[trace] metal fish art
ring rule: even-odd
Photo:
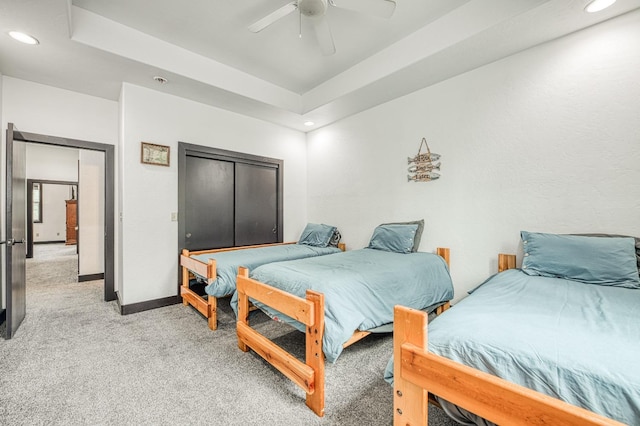
[[[425,138],[422,138],[418,153],[418,154],[413,157],[408,157],[408,164],[411,166],[407,168],[409,173],[407,177],[408,181],[419,182],[426,182],[438,179],[441,176],[433,170],[440,170],[441,164],[440,162],[434,162],[440,159],[441,155],[431,152]],[[423,145],[425,146],[426,152],[422,152]]]

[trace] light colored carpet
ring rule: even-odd
[[[181,304],[125,316],[120,315],[114,302],[103,302],[103,281],[76,282],[77,257],[64,246],[58,251],[28,259],[27,316],[13,339],[7,341],[0,339],[0,424],[17,425],[292,425],[390,425],[392,421],[392,389],[383,379],[383,372],[392,351],[391,335],[371,336],[347,349],[335,364],[328,364],[326,370],[326,415],[319,419],[304,405],[304,393],[254,353],[244,353],[237,349],[234,318],[226,300],[220,301],[221,312],[218,331],[209,331],[204,318],[194,310]],[[251,321],[287,348],[302,356],[304,335],[269,320],[260,312]],[[455,424],[439,410],[431,408],[430,425],[451,425]]]

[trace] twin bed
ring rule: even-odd
[[[340,234],[335,226],[311,223],[306,226],[297,242],[268,244],[195,251],[183,250],[180,256],[180,264],[182,271],[182,284],[179,290],[185,306],[191,305],[206,318],[210,329],[214,331],[217,327],[217,298],[232,296],[235,291],[238,268],[242,266],[252,269],[264,264],[280,261],[320,256],[337,253],[345,250],[345,245],[340,242]]]
[[[422,313],[403,307],[396,307],[396,327],[394,331],[394,357],[385,374],[387,379],[394,382],[394,424],[427,424],[427,392],[454,419],[463,424],[612,424],[640,425],[640,364],[637,360],[640,353],[640,283],[638,271],[640,244],[632,238],[612,238],[523,233],[524,261],[521,269],[515,269],[515,256],[501,255],[499,263],[501,269],[509,269],[492,277],[471,292],[469,296],[429,324],[427,341],[427,322]]]
[[[428,253],[412,253],[402,254],[366,248],[318,258],[281,262],[261,266],[250,274],[245,268],[238,277],[237,294],[239,348],[245,352],[251,348],[306,392],[306,404],[319,416],[324,415],[324,370],[325,358],[330,362],[335,362],[344,348],[378,330],[385,332],[391,331],[388,325],[393,322],[393,306],[399,303],[430,311],[446,309],[448,302],[454,295],[447,265],[443,257]],[[249,301],[273,318],[290,324],[306,333],[306,354],[304,363],[249,326]]]
[[[374,332],[392,332],[394,305],[401,304],[428,311],[444,312],[453,296],[453,288],[448,268],[449,249],[438,249],[438,255],[418,252],[424,221],[411,222],[383,224],[376,228],[367,248],[345,252],[335,249],[326,253],[329,234],[322,224],[319,232],[303,232],[300,243],[306,242],[304,249],[314,253],[287,257],[289,248],[294,248],[298,255],[302,244],[293,244],[226,251],[184,252],[181,258],[183,281],[181,292],[185,304],[191,304],[207,317],[211,328],[216,328],[216,298],[234,293],[231,303],[237,313],[238,346],[244,351],[252,349],[303,389],[307,395],[307,405],[319,416],[323,416],[325,403],[324,376],[325,358],[334,363],[344,348]],[[273,319],[285,322],[306,333],[306,360],[302,362],[251,327],[249,323],[250,306],[259,308]],[[190,288],[195,278],[205,282],[206,300]],[[307,228],[318,226],[310,223]]]
[[[399,224],[384,224],[376,228],[367,248],[321,257],[266,264],[251,271],[242,267],[237,280],[237,291],[232,300],[232,306],[237,305],[238,321],[237,325],[238,345],[242,351],[253,350],[305,391],[307,405],[319,416],[323,416],[325,401],[324,377],[325,359],[334,363],[344,348],[374,332],[390,332],[393,321],[393,305],[400,303],[419,309],[441,312],[448,307],[448,302],[453,296],[453,288],[448,268],[448,249],[438,249],[439,255],[417,252],[419,223]],[[249,325],[249,303],[262,310],[273,319],[287,323],[306,333],[305,362],[301,361]]]

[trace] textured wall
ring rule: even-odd
[[[496,271],[498,252],[519,252],[519,230],[550,232],[607,232],[640,235],[640,129],[637,122],[640,117],[640,12],[636,12],[531,49],[380,106],[314,132],[308,135],[309,179],[309,220],[338,224],[350,249],[365,247],[374,227],[383,221],[426,219],[421,251],[431,251],[437,246],[450,246],[456,298]],[[416,155],[421,138],[426,137],[433,152],[442,154],[442,179],[427,183],[407,183],[406,157]]]

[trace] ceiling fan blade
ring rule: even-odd
[[[275,22],[280,19],[298,9],[297,2],[298,1],[294,1],[276,10],[268,15],[257,21],[248,27],[249,31],[256,33],[259,32]]]
[[[337,7],[355,11],[376,16],[389,19],[393,14],[397,3],[393,0],[330,0],[330,4]]]
[[[329,25],[327,20],[325,16],[311,18],[315,32],[317,40],[320,46],[323,55],[328,56],[333,55],[336,51],[333,39]]]

